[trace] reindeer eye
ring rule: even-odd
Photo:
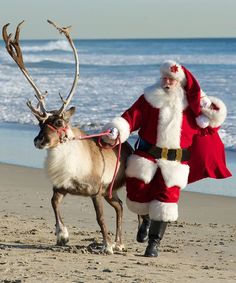
[[[55,127],[62,127],[63,125],[63,120],[59,119],[58,119],[56,120],[55,120],[53,124],[54,124]]]

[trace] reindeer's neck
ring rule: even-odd
[[[66,134],[68,138],[68,141],[65,142],[67,142],[74,139],[78,139],[83,133],[80,129],[74,127],[68,126],[68,128],[66,130]]]
[[[84,135],[85,133],[81,130],[79,128],[73,127],[69,127],[68,131],[72,133],[70,134],[72,134],[74,138],[79,138],[79,137]]]

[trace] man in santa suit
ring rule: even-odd
[[[231,175],[225,164],[224,147],[217,132],[226,117],[226,107],[222,101],[214,97],[207,97],[192,74],[184,67],[173,61],[166,61],[160,67],[160,82],[146,88],[143,93],[134,104],[119,117],[115,119],[105,127],[111,129],[110,142],[119,136],[122,143],[127,140],[131,132],[138,130],[139,138],[133,155],[128,159],[126,171],[127,206],[133,212],[142,216],[143,222],[138,231],[137,238],[139,242],[149,241],[144,255],[148,257],[156,257],[158,253],[158,247],[163,236],[168,222],[176,221],[178,217],[178,203],[180,192],[188,183],[207,177],[224,178]],[[214,145],[217,151],[214,163],[209,155],[212,150],[208,148],[209,140],[206,136],[210,136],[210,143]],[[190,162],[196,172],[191,171]],[[191,172],[191,179],[188,178]]]

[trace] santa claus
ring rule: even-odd
[[[226,107],[222,101],[214,97],[207,97],[192,74],[184,67],[173,61],[166,61],[160,67],[160,82],[146,88],[143,93],[134,104],[119,117],[115,119],[105,127],[111,129],[110,139],[114,141],[119,133],[121,142],[126,141],[131,132],[138,130],[139,138],[133,155],[128,159],[126,173],[127,205],[132,212],[142,216],[143,222],[138,231],[137,238],[139,242],[149,241],[144,255],[150,257],[156,257],[158,253],[158,247],[163,236],[168,222],[178,220],[178,202],[181,190],[190,182],[196,181],[206,177],[221,178],[231,176],[225,164],[224,147],[217,132],[226,117]],[[213,144],[216,149],[211,149]]]

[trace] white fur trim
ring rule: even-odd
[[[152,85],[145,88],[144,91],[144,96],[148,103],[152,106],[156,108],[159,108],[163,106],[163,103],[161,99],[165,94],[164,90],[161,88],[160,83],[156,83]]]
[[[134,177],[141,180],[146,184],[150,183],[156,172],[157,168],[157,163],[155,163],[143,157],[134,154],[130,156],[127,161],[126,176],[129,177]]]
[[[122,117],[115,117],[110,123],[106,124],[104,128],[106,129],[113,128],[117,128],[119,130],[120,138],[122,143],[126,141],[128,138],[130,134],[130,127],[128,122]]]
[[[201,89],[200,90],[200,98],[206,97],[207,96],[205,92]]]
[[[164,222],[172,221],[176,221],[178,218],[178,204],[176,203],[167,203],[161,202],[157,200],[154,200],[150,202],[149,207],[149,215],[150,219],[157,221],[166,221]]]
[[[180,142],[181,132],[182,120],[183,116],[182,113],[182,109],[177,109],[177,105],[176,103],[176,107],[170,107],[166,106],[161,108],[159,112],[159,121],[157,129],[158,136],[157,137],[156,145],[160,147],[175,148],[180,148]]]
[[[184,72],[181,66],[181,65],[176,62],[171,60],[168,60],[164,62],[163,63],[160,67],[160,72],[162,77],[164,76],[168,76],[172,78],[181,82],[186,81],[185,73]]]
[[[126,202],[128,209],[134,213],[141,215],[147,215],[149,212],[149,203],[141,203],[133,201],[132,201],[126,197]]]
[[[173,186],[177,186],[181,188],[182,189],[187,186],[189,171],[189,166],[185,164],[182,164],[176,161],[171,161],[160,159],[158,161],[158,166],[160,167],[163,178],[165,183],[168,188]]]
[[[217,108],[219,108],[219,110],[215,110],[210,108],[203,108],[201,109],[203,114],[204,114],[210,119],[209,123],[209,126],[214,127],[212,128],[218,127],[223,124],[224,121],[227,115],[227,110],[226,106],[223,102],[223,101],[215,97],[209,96],[208,97],[212,103],[216,105]]]

